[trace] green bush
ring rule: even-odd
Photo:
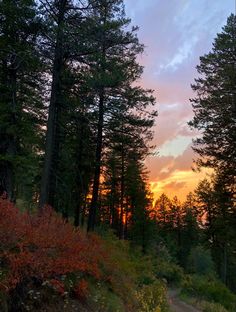
[[[203,299],[207,301],[218,303],[230,311],[236,312],[236,296],[221,282],[215,278],[210,278],[194,275],[187,278],[183,286],[183,292],[189,295]]]
[[[191,297],[188,296],[182,292],[181,291],[180,298],[180,299],[190,305],[195,307],[201,311],[204,312],[228,312],[222,305],[218,303],[201,300],[199,298]]]
[[[162,312],[167,311],[166,294],[166,289],[164,283],[157,279],[155,272],[154,258],[149,255],[143,255],[140,248],[134,247],[133,249],[129,242],[120,240],[110,231],[106,231],[105,233],[100,233],[103,238],[103,242],[109,252],[109,256],[111,263],[110,268],[106,267],[103,268],[103,272],[108,276],[109,282],[109,288],[106,292],[104,288],[105,285],[101,285],[100,289],[96,289],[99,306],[103,307],[103,311],[114,311],[121,312],[125,307],[125,311],[133,312]]]
[[[90,288],[90,294],[88,300],[90,302],[90,306],[91,306],[98,312],[114,312],[112,311],[119,312],[124,312],[126,311],[124,303],[121,298],[117,296],[114,292],[109,289],[105,283],[91,283]]]
[[[156,276],[159,278],[164,279],[166,280],[168,284],[176,285],[177,286],[181,284],[184,279],[184,274],[183,269],[179,266],[173,263],[168,262],[164,262],[162,259],[159,263],[157,260],[156,269]]]
[[[168,311],[168,309],[165,292],[166,292],[165,286],[160,281],[156,281],[156,282],[150,285],[145,285],[140,289],[137,291],[136,295],[139,302],[139,307],[138,312],[161,312]]]
[[[201,308],[203,312],[227,312],[229,311],[225,309],[221,304],[217,303],[207,302],[205,301],[201,303]]]
[[[191,250],[187,263],[187,270],[191,273],[195,273],[201,275],[206,275],[210,276],[215,275],[214,271],[214,263],[213,261],[209,250],[205,250],[202,246],[197,246]]]

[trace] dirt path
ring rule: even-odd
[[[201,311],[190,305],[182,301],[178,298],[179,290],[173,289],[169,290],[168,291],[168,300],[170,307],[170,311],[173,312],[201,312]]]

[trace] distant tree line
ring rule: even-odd
[[[153,243],[158,246],[164,246],[168,251],[173,261],[182,266],[187,272],[201,274],[214,273],[228,286],[235,291],[235,287],[236,277],[234,272],[236,267],[235,246],[235,216],[227,213],[225,208],[233,205],[229,200],[229,195],[219,180],[217,176],[213,175],[211,180],[204,179],[199,184],[194,192],[188,194],[185,201],[181,203],[176,196],[171,200],[164,192],[156,201],[153,209],[152,216],[155,221],[154,234],[155,232]],[[194,260],[200,268],[198,271],[195,267],[191,267],[191,260]],[[210,267],[208,267],[205,261],[209,262]],[[206,260],[206,253],[210,253],[209,254]]]

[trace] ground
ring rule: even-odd
[[[168,300],[170,307],[170,311],[173,312],[201,312],[201,311],[192,306],[191,306],[186,303],[182,301],[178,298],[179,290],[177,289],[172,289],[168,291]]]

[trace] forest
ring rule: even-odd
[[[198,76],[191,86],[195,96],[190,101],[194,115],[188,126],[199,133],[192,146],[196,156],[196,169],[209,168],[211,173],[181,202],[174,193],[172,199],[163,193],[156,198],[152,192],[145,160],[153,151],[154,124],[158,123],[157,101],[151,89],[145,89],[139,84],[144,70],[138,59],[146,50],[138,37],[138,29],[126,15],[123,0],[0,0],[0,311],[7,312],[41,311],[162,312],[168,311],[168,289],[178,288],[182,299],[204,312],[236,312],[236,16],[231,14],[221,32],[215,36],[211,51],[200,58],[197,68]]]

